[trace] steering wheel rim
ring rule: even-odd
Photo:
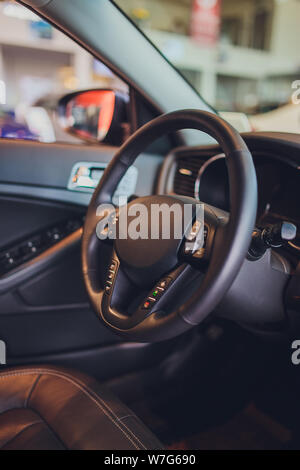
[[[82,240],[82,265],[85,284],[93,307],[100,319],[112,330],[132,340],[152,342],[164,340],[178,335],[203,321],[207,316],[219,303],[239,272],[248,250],[256,218],[257,204],[257,186],[256,175],[251,154],[239,133],[228,123],[218,116],[208,112],[195,110],[182,110],[159,116],[136,131],[122,146],[107,167],[93,195],[87,211]],[[101,243],[96,236],[96,228],[99,218],[96,214],[99,205],[110,203],[119,182],[141,152],[156,139],[168,133],[190,128],[205,132],[215,139],[220,145],[225,155],[229,178],[230,198],[230,213],[228,222],[216,234],[211,258],[201,286],[193,296],[177,309],[167,314],[158,311],[146,316],[138,324],[123,328],[122,323],[114,322],[105,315],[102,300],[105,294],[99,278],[99,260]]]

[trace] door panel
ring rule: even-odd
[[[12,265],[10,270],[0,277],[0,337],[6,341],[8,357],[12,359],[17,356],[42,356],[46,354],[67,351],[120,341],[104,328],[90,309],[81,274],[80,247],[80,238],[76,230],[69,235],[61,234],[61,239],[53,240],[45,248],[30,255],[29,261],[27,251],[24,262],[16,266]],[[0,202],[1,215],[6,221],[1,230],[0,253],[13,255],[17,246],[25,247],[28,240],[35,240],[39,234],[52,234],[53,227],[60,227],[62,223],[82,219],[84,211],[75,207],[31,200],[1,197]]]

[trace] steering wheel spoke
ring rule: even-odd
[[[174,296],[178,290],[180,284],[183,285],[183,281],[189,278],[190,267],[188,265],[182,264],[172,271],[161,277],[153,286],[141,300],[137,309],[134,315],[139,320],[142,318],[166,308],[170,303],[170,299],[175,300]]]
[[[123,272],[119,258],[115,250],[113,250],[112,256],[107,268],[104,288],[102,293],[101,306],[102,315],[110,322],[113,324],[121,324],[123,328],[128,324],[131,316],[127,311],[128,302],[125,300],[132,298],[134,293],[134,285]]]
[[[128,310],[120,308],[122,297],[124,301],[124,296],[131,297],[136,288],[126,277],[127,284],[124,288],[124,279],[119,279],[124,275],[119,259],[114,251],[111,263],[108,268],[106,284],[103,292],[101,304],[102,316],[112,325],[117,328],[129,329],[141,323],[148,317],[152,315],[167,316],[170,311],[180,302],[183,292],[188,296],[191,291],[191,285],[198,277],[198,286],[199,284],[200,273],[188,264],[181,264],[173,270],[160,278],[144,295],[140,296],[138,303],[134,309]],[[114,298],[114,292],[117,292],[118,300]]]

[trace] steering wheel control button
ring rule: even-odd
[[[143,305],[143,309],[148,310],[151,306],[151,302],[147,300],[148,301],[145,301]]]
[[[105,288],[105,293],[109,294],[111,289],[112,285],[109,281],[106,281]]]
[[[108,269],[108,271],[106,276],[105,289],[104,288],[105,293],[109,294],[111,290],[112,286],[116,276],[117,270],[117,262],[114,260],[112,260]]]
[[[159,289],[163,289],[163,290],[167,288],[171,281],[171,278],[167,278],[163,279],[158,283],[157,288]]]
[[[150,300],[155,301],[156,301],[160,298],[163,293],[165,289],[158,286],[154,288],[154,289],[149,295]]]
[[[202,227],[202,226],[201,222],[197,220],[193,225],[189,233],[186,237],[187,240],[190,241],[194,241],[197,237]]]
[[[172,280],[171,278],[165,278],[158,282],[158,283],[154,288],[148,295],[147,299],[144,302],[141,307],[144,310],[149,310],[162,296],[168,287]]]
[[[202,227],[200,226],[196,235],[193,235],[193,238],[189,238],[187,237],[188,242],[190,243],[185,243],[184,250],[184,254],[196,259],[200,259],[204,257],[206,244],[208,235],[208,229],[206,225],[205,224],[202,230],[203,236],[198,237],[199,231]],[[192,229],[191,233],[195,234],[197,232],[196,231]],[[191,245],[192,241],[194,241],[194,245],[192,247]]]
[[[157,299],[154,298],[149,295],[144,302],[142,306],[142,309],[147,309],[145,310],[151,309],[151,307],[155,304]]]
[[[166,288],[167,284],[167,280],[163,280],[159,283],[159,287],[163,289]]]

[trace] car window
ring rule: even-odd
[[[63,131],[59,124],[56,111],[58,99],[65,94],[74,90],[101,87],[111,87],[122,90],[126,90],[126,85],[119,79],[104,65],[93,57],[70,39],[23,6],[10,2],[0,0],[0,138],[7,138],[37,140],[44,142],[64,142],[83,143],[79,139]]]
[[[300,31],[299,27],[300,7],[300,0],[116,0],[115,2],[135,23],[179,70],[208,103],[218,110],[240,130],[266,130],[300,132],[300,71],[299,49]]]

